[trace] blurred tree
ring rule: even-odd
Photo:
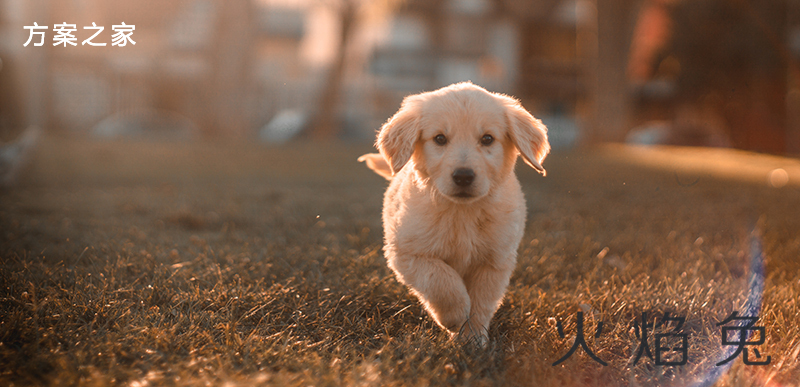
[[[661,79],[673,83],[675,91],[672,97],[673,113],[687,112],[706,121],[710,117],[717,117],[734,147],[784,154],[790,139],[787,116],[787,100],[788,86],[792,79],[800,79],[800,70],[786,43],[789,0],[762,1],[748,0],[648,0],[639,18],[639,29],[649,33],[636,37],[629,70],[631,78],[638,82]],[[648,16],[666,15],[663,25],[655,27],[647,21]]]
[[[700,99],[710,96],[720,100],[719,109],[729,128],[729,134],[735,147],[778,153],[785,152],[786,132],[786,108],[785,103],[788,63],[783,42],[779,37],[785,36],[786,1],[714,0],[683,1],[675,9],[674,16],[676,26],[671,50],[680,64],[681,69],[677,81],[678,100],[687,103],[699,103]]]
[[[241,138],[246,136],[252,124],[248,109],[244,109],[251,85],[250,77],[253,58],[253,46],[255,26],[255,8],[252,0],[224,2],[218,0],[215,7],[218,11],[214,34],[208,56],[212,66],[212,75],[208,80],[208,106],[214,107],[207,112],[210,125],[207,128],[213,136],[225,135],[226,137]]]
[[[318,140],[325,140],[333,138],[339,135],[341,119],[339,112],[339,105],[343,85],[348,46],[354,32],[363,18],[370,14],[370,8],[381,8],[387,11],[394,9],[405,0],[322,0],[325,4],[335,11],[340,22],[339,37],[339,45],[334,59],[327,73],[326,79],[321,92],[319,101],[312,124],[311,137]]]
[[[628,82],[626,72],[628,57],[633,32],[638,0],[596,0],[596,25],[594,30],[596,43],[595,63],[590,68],[589,84],[592,103],[591,114],[591,121],[585,140],[590,143],[604,141],[622,141],[628,128],[631,111]]]
[[[21,76],[15,68],[16,63],[8,58],[11,56],[5,56],[3,52],[0,52],[0,141],[5,140],[9,140],[15,136],[24,126],[24,105],[21,96],[25,95],[21,89],[20,82]],[[1,60],[6,57],[5,61]]]

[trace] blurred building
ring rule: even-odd
[[[529,1],[515,0],[468,0],[432,1],[410,0],[395,12],[391,20],[388,38],[373,51],[370,66],[371,74],[376,78],[376,101],[381,116],[387,117],[396,110],[402,97],[411,93],[434,89],[456,82],[469,80],[490,90],[518,96],[527,108],[550,124],[552,137],[557,142],[574,143],[577,127],[576,117],[586,92],[585,72],[577,37],[579,27],[590,16],[581,2],[562,0]],[[566,129],[556,123],[568,122]]]
[[[277,117],[292,117],[276,124],[311,125],[320,112],[329,112],[337,136],[372,140],[381,123],[394,113],[405,95],[433,89],[468,79],[491,90],[513,94],[548,125],[554,145],[570,146],[576,142],[623,141],[627,138],[656,138],[655,142],[694,145],[725,145],[770,152],[800,152],[800,5],[797,0],[768,2],[713,0],[396,0],[374,1],[344,0],[147,0],[116,2],[97,0],[0,0],[0,138],[33,123],[55,132],[74,133],[132,131],[181,138],[201,135],[220,138],[252,138]],[[76,24],[77,46],[53,46],[53,26],[58,23]],[[137,44],[111,47],[112,26],[123,22],[137,26],[131,37]],[[43,47],[23,46],[32,23],[49,26]],[[82,45],[92,23],[105,28],[95,41],[108,43],[104,48]]]
[[[128,123],[145,120],[146,126],[160,122],[172,122],[177,115],[187,124],[177,129],[206,135],[232,137],[251,136],[255,127],[284,107],[313,105],[314,88],[318,87],[320,71],[301,59],[300,47],[306,34],[306,8],[247,1],[195,0],[171,1],[151,0],[112,3],[101,0],[62,1],[42,0],[3,0],[0,15],[0,57],[3,61],[2,78],[2,124],[6,131],[32,123],[60,132],[85,133],[102,121],[110,119]],[[77,46],[53,46],[54,23],[76,24]],[[118,48],[111,45],[112,26],[122,22],[136,27],[130,38],[137,43]],[[35,23],[48,26],[43,47],[23,46],[28,38],[28,31],[22,28]],[[106,28],[93,41],[107,44],[103,47],[83,46],[82,41],[95,33],[82,28],[93,24]],[[161,125],[165,131],[171,125]]]
[[[379,117],[390,117],[403,95],[436,88],[467,79],[491,89],[519,96],[526,107],[548,124],[555,146],[574,144],[578,133],[586,143],[633,139],[638,129],[657,131],[653,143],[701,146],[727,146],[773,153],[800,153],[800,8],[798,0],[762,2],[718,0],[548,0],[535,2],[518,0],[408,0],[392,16],[388,38],[374,49],[369,67],[376,85],[372,100]]]

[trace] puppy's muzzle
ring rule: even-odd
[[[460,187],[467,187],[469,186],[474,182],[475,174],[473,170],[468,168],[457,168],[452,175],[452,177],[456,185]]]

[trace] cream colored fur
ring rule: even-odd
[[[491,92],[470,83],[459,83],[434,91],[406,97],[400,109],[381,129],[376,144],[381,153],[363,155],[358,160],[391,181],[384,198],[383,219],[385,242],[384,251],[388,264],[399,280],[411,289],[437,323],[454,335],[485,344],[491,318],[500,305],[516,262],[517,249],[524,231],[526,215],[525,199],[513,170],[518,154],[529,165],[544,174],[541,163],[549,151],[546,128],[513,98]],[[453,178],[454,170],[466,167],[474,172],[474,181],[467,187],[457,185]],[[447,142],[443,146],[435,140],[436,135],[443,135]],[[489,144],[482,143],[487,134],[494,140]]]

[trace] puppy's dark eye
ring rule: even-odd
[[[487,134],[483,136],[480,141],[482,145],[486,146],[490,145],[494,142],[494,138],[492,135],[488,134]]]
[[[443,134],[439,134],[434,137],[434,141],[437,142],[435,143],[441,146],[446,144],[447,143],[447,139]]]

